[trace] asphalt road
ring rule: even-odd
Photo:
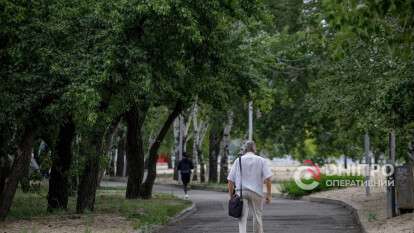
[[[264,212],[264,231],[267,233],[331,233],[361,233],[359,226],[354,220],[351,213],[343,207],[331,204],[325,204],[296,200],[290,200],[274,198],[270,205],[265,205]],[[218,192],[208,191],[194,190],[190,192],[190,199],[196,204],[196,211],[186,216],[180,220],[161,229],[158,233],[238,233],[238,228],[237,221],[227,215],[227,194]],[[178,196],[183,196],[183,192],[178,188],[171,186],[156,186],[154,191],[174,194]],[[252,232],[251,221],[250,217],[249,224],[249,232]]]

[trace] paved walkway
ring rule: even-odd
[[[267,233],[330,233],[359,233],[361,232],[358,226],[354,221],[350,212],[342,207],[334,205],[309,202],[305,201],[278,199],[274,199],[271,205],[265,205],[264,214],[264,231]],[[190,192],[190,198],[196,205],[197,211],[177,222],[169,225],[162,229],[159,233],[238,233],[237,221],[227,215],[227,194],[218,192],[208,191],[194,190]],[[156,186],[156,192],[160,192],[171,193],[179,196],[183,195],[182,191],[174,187],[164,186]],[[250,233],[252,228],[250,224]],[[251,219],[248,223],[251,224]]]

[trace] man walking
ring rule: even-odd
[[[247,229],[247,219],[249,210],[251,210],[253,217],[253,228],[255,233],[263,233],[263,225],[262,220],[263,204],[264,198],[268,205],[271,201],[271,179],[272,173],[264,158],[256,155],[256,147],[254,141],[246,141],[245,146],[244,155],[241,156],[241,162],[242,168],[240,172],[240,159],[236,159],[232,167],[228,176],[228,187],[230,198],[234,195],[236,185],[236,190],[239,196],[242,188],[243,200],[243,209],[241,218],[239,220],[239,233],[246,233]],[[266,188],[267,192],[265,198],[263,194],[263,184],[266,184]],[[240,187],[241,180],[242,178],[242,187]]]
[[[179,170],[181,175],[181,179],[183,183],[184,191],[186,200],[189,197],[187,193],[187,187],[190,181],[191,177],[191,170],[194,169],[194,166],[192,162],[187,156],[184,152],[183,155],[183,159],[179,162],[177,170]]]

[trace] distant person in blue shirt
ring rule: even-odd
[[[181,175],[181,179],[183,183],[184,191],[186,200],[189,197],[187,192],[188,190],[187,188],[191,178],[192,169],[194,169],[194,167],[193,163],[188,157],[186,153],[183,153],[183,159],[179,162],[177,170],[179,170]]]

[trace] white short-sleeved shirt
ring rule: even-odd
[[[264,180],[272,176],[272,172],[265,159],[250,152],[248,152],[241,157],[242,165],[242,188],[243,190],[247,189],[251,191],[255,192],[263,197],[263,188]],[[227,179],[235,183],[237,190],[241,189],[240,188],[240,172],[239,159],[236,159],[230,171]]]

